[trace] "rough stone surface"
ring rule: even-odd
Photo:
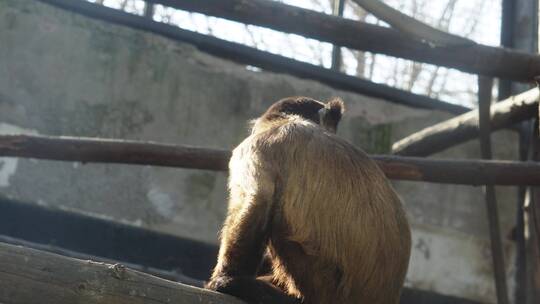
[[[250,71],[244,67],[200,52],[193,46],[168,40],[151,34],[86,18],[32,0],[0,0],[0,133],[19,133],[122,138],[186,144],[220,148],[233,148],[247,133],[247,121],[259,114],[274,101],[290,95],[304,95],[322,99],[340,95],[346,102],[348,110],[339,134],[371,153],[387,153],[393,141],[451,116],[444,113],[409,108],[363,96],[335,90],[316,82],[279,74]],[[119,165],[102,165],[0,158],[0,195],[42,205],[59,207],[208,242],[215,242],[226,210],[226,174],[216,172]],[[396,181],[396,188],[404,200],[413,228],[414,247],[407,285],[488,302],[495,302],[485,205],[481,188]],[[516,197],[515,189],[508,187],[497,190],[510,281],[512,285],[514,248],[508,237],[514,224]],[[503,130],[494,136],[496,158],[516,159],[517,141],[514,134]],[[471,142],[451,149],[433,157],[479,158],[479,143]]]

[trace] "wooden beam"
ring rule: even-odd
[[[540,56],[532,54],[478,44],[465,43],[461,45],[439,46],[415,40],[393,29],[383,27],[329,15],[273,1],[261,0],[194,0],[190,1],[168,0],[148,0],[148,2],[160,4],[179,9],[186,10],[269,28],[289,33],[293,33],[353,49],[387,55],[456,69],[466,72],[510,79],[518,81],[532,81],[535,76],[540,75]]]
[[[21,304],[33,303],[50,304],[78,303],[93,304],[104,303],[127,304],[139,303],[144,304],[162,303],[213,304],[217,303],[232,304],[242,304],[243,302],[232,297],[206,290],[170,281],[147,274],[129,269],[120,264],[108,264],[76,259],[24,247],[0,243],[0,303]]]
[[[392,153],[397,155],[412,156],[428,156],[469,140],[476,138],[479,134],[478,110],[473,110],[469,112],[440,123],[433,125],[404,138],[393,144],[392,149]],[[536,117],[538,109],[539,90],[535,88],[515,96],[511,97],[492,106],[490,111],[491,129],[492,131],[511,126],[516,123]]]
[[[202,51],[243,64],[255,66],[265,70],[293,75],[297,77],[315,80],[335,88],[386,100],[392,102],[407,106],[441,110],[456,114],[464,113],[471,109],[463,106],[434,99],[424,95],[415,94],[388,86],[375,83],[367,80],[337,72],[320,66],[299,61],[286,57],[258,50],[239,43],[235,43],[190,31],[181,29],[179,27],[158,22],[139,16],[85,1],[61,0],[38,0],[45,3],[89,17],[146,31],[178,41],[192,44]]]
[[[0,135],[0,157],[21,157],[54,160],[87,162],[132,164],[177,167],[183,168],[226,171],[231,151],[147,142],[105,139],[61,137],[22,135]],[[439,160],[409,157],[376,155],[372,157],[390,179],[473,185],[493,184],[504,185],[540,185],[540,164],[532,162],[499,161],[459,160]]]

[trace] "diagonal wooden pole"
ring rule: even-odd
[[[469,140],[479,137],[479,123],[478,110],[475,109],[461,115],[425,128],[410,135],[394,143],[392,147],[392,153],[397,155],[418,156],[428,156]],[[495,131],[504,128],[510,127],[516,123],[536,117],[538,114],[538,100],[540,96],[540,92],[538,88],[534,88],[525,92],[508,98],[493,105],[490,109],[490,130]]]

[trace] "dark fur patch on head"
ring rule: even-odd
[[[320,124],[327,130],[336,134],[338,125],[341,119],[343,113],[345,109],[344,104],[342,100],[338,98],[334,98],[326,103],[324,109],[321,109],[319,113],[320,117]]]
[[[261,120],[264,121],[273,121],[286,118],[290,115],[296,115],[313,122],[319,125],[328,131],[336,133],[338,124],[340,121],[345,108],[342,100],[338,98],[334,98],[325,103],[323,103],[308,97],[287,97],[275,103],[262,115]]]
[[[263,114],[262,118],[266,120],[272,120],[276,119],[283,118],[287,115],[297,115],[314,122],[318,124],[320,123],[319,110],[325,107],[325,104],[308,97],[288,97],[290,98],[285,98],[275,103]]]
[[[345,110],[344,102],[339,98],[334,98],[327,102],[325,106],[328,110],[325,115],[328,119],[336,122],[336,124],[340,121]]]

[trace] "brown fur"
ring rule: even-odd
[[[237,296],[253,303],[292,303],[301,301],[307,304],[329,304],[333,303],[352,304],[397,304],[408,265],[410,250],[410,231],[400,200],[380,169],[365,153],[334,134],[344,106],[340,100],[334,100],[326,104],[304,97],[282,99],[276,103],[254,123],[252,134],[234,150],[230,163],[230,198],[228,214],[221,236],[221,245],[217,265],[207,287]],[[269,256],[272,267],[268,284],[256,278],[265,252]],[[289,295],[281,300],[282,292]]]

